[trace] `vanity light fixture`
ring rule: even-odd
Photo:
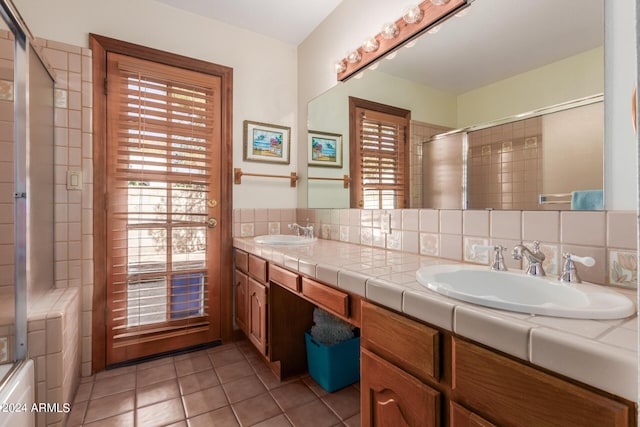
[[[374,37],[370,37],[366,39],[365,39],[363,43],[362,44],[362,49],[366,52],[368,53],[376,51],[379,48],[380,44],[376,38]]]
[[[389,40],[394,38],[398,36],[400,32],[400,31],[398,27],[395,22],[390,22],[384,24],[381,31],[381,35],[384,39]]]
[[[335,66],[338,80],[344,81],[364,70],[380,58],[386,58],[390,59],[394,56],[397,49],[411,41],[430,29],[435,28],[449,18],[467,8],[474,0],[423,0],[422,2],[403,11],[402,16],[395,21],[384,24],[380,32],[376,36],[367,38],[356,50],[351,51],[340,61]]]
[[[404,12],[402,18],[407,24],[414,24],[418,23],[423,19],[424,15],[423,11],[418,4],[407,8]]]
[[[362,58],[362,56],[359,50],[355,50],[347,54],[347,62],[350,64],[355,64],[359,62]]]

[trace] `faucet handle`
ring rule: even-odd
[[[591,257],[580,257],[570,253],[563,253],[562,257],[564,261],[560,275],[558,278],[561,282],[568,283],[581,283],[581,280],[578,274],[577,269],[574,263],[578,262],[588,267],[595,265],[595,259]]]
[[[540,241],[535,240],[535,241],[531,242],[533,243],[533,253],[536,254],[540,253]]]
[[[496,271],[508,271],[506,264],[504,262],[504,258],[502,253],[506,248],[501,245],[493,245],[494,255],[494,259],[490,269]]]
[[[568,260],[575,262],[578,262],[588,267],[591,267],[595,265],[595,259],[592,257],[587,256],[585,257],[580,257],[570,253],[563,253],[563,259]]]

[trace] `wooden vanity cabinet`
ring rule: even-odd
[[[247,336],[249,335],[248,322],[248,303],[249,301],[248,276],[238,268],[236,268],[235,273],[235,281],[234,279],[235,287],[235,321],[238,326]]]
[[[520,427],[545,426],[572,427],[636,427],[636,404],[563,378],[518,360],[402,315],[368,302],[362,302],[361,354],[361,417],[363,426],[399,425],[435,425],[465,427],[516,426]],[[413,424],[412,419],[425,420]]]

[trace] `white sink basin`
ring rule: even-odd
[[[316,237],[310,239],[302,236],[276,234],[278,235],[266,235],[258,236],[254,237],[254,241],[259,244],[273,245],[284,246],[301,246],[313,244],[317,241]]]
[[[538,277],[528,276],[522,273],[492,271],[485,267],[461,265],[439,265],[420,268],[416,273],[417,281],[428,288],[445,296],[489,307],[519,312],[577,319],[613,319],[624,318],[635,313],[635,305],[629,298],[617,292],[592,284],[570,284],[561,283],[553,277]]]

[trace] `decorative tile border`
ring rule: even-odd
[[[609,283],[624,286],[635,287],[638,279],[638,270],[637,253],[628,251],[610,250],[609,253]]]

